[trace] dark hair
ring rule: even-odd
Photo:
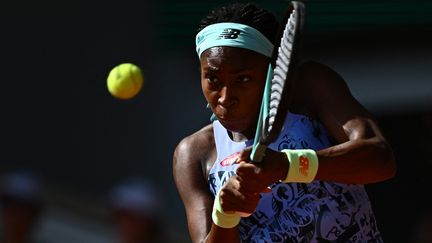
[[[228,5],[227,5],[211,11],[205,18],[201,20],[198,26],[198,32],[205,28],[206,26],[217,23],[224,22],[233,22],[247,25],[252,27],[258,30],[273,43],[278,29],[278,22],[275,17],[273,13],[267,10],[259,8],[255,5],[251,3],[233,3]]]

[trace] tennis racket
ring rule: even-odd
[[[283,126],[287,114],[291,87],[293,82],[293,78],[296,67],[299,48],[299,42],[302,30],[304,14],[304,4],[297,1],[291,1],[280,25],[267,75],[258,122],[253,145],[252,152],[250,158],[253,163],[261,162],[265,154],[265,151],[268,145],[277,138]]]

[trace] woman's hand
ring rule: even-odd
[[[248,147],[242,151],[239,155],[239,166],[237,170],[237,176],[241,178],[241,180],[248,182],[245,186],[249,190],[255,192],[267,192],[270,185],[281,180],[285,179],[289,167],[287,158],[285,153],[279,152],[269,149],[266,150],[265,155],[262,162],[256,163],[252,163],[250,160],[250,155],[252,151],[252,147]]]
[[[266,154],[262,162],[258,163],[251,163],[250,156],[252,149],[250,147],[243,150],[239,155],[237,162],[239,165],[236,172],[237,176],[232,176],[221,190],[220,194],[222,209],[226,212],[242,212],[246,214],[250,214],[254,212],[260,198],[259,194],[270,192],[270,185],[281,180],[285,179],[288,169],[288,163],[286,155],[283,153],[267,149]]]
[[[243,216],[252,214],[255,210],[258,204],[260,197],[259,192],[250,190],[256,187],[249,186],[248,183],[238,176],[231,176],[227,182],[221,189],[219,193],[222,210],[226,213],[238,213]]]

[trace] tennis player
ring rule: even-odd
[[[273,50],[274,37],[279,24],[273,14],[252,4],[234,3],[212,11],[199,24],[196,40],[196,48],[201,67],[201,81],[202,91],[214,115],[213,122],[182,140],[176,148],[173,157],[173,174],[177,188],[185,207],[192,242],[383,242],[364,184],[384,181],[394,176],[396,168],[391,148],[382,133],[375,119],[351,94],[343,78],[327,66],[313,61],[300,60],[296,72],[290,106],[282,131],[276,141],[269,146],[262,163],[254,164],[249,161],[250,149],[254,136],[268,64]]]

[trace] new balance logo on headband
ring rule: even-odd
[[[237,39],[240,33],[240,30],[236,29],[228,28],[229,29],[224,29],[222,33],[221,33],[217,39]]]
[[[259,31],[249,26],[242,24],[226,22],[209,25],[200,31],[196,37],[196,50],[200,59],[202,53],[209,48],[220,46],[226,46],[242,48],[254,51],[271,58],[274,45]]]

